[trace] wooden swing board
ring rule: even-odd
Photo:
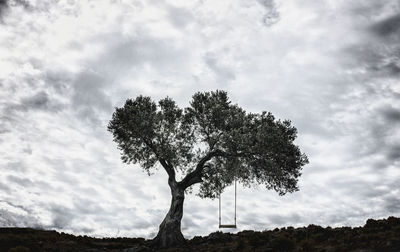
[[[237,228],[236,224],[234,224],[228,225],[230,224],[226,225],[221,224],[220,223],[219,228]]]

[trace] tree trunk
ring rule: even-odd
[[[154,240],[156,246],[163,248],[175,246],[183,244],[186,241],[181,232],[181,220],[183,216],[184,189],[179,187],[176,182],[169,182],[170,187],[172,196],[171,205],[169,210],[166,216],[161,224],[160,224],[158,233]]]

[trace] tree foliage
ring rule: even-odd
[[[178,183],[185,189],[193,184],[201,182],[199,196],[213,198],[236,179],[243,184],[249,186],[255,183],[264,185],[269,189],[273,189],[282,194],[298,190],[297,182],[302,166],[309,162],[307,158],[294,143],[298,130],[287,120],[276,120],[270,112],[254,113],[248,113],[237,105],[230,102],[226,92],[218,90],[214,92],[199,92],[193,95],[190,106],[184,109],[179,108],[171,98],[162,99],[156,104],[150,97],[139,96],[135,99],[128,99],[123,107],[116,109],[108,126],[121,152],[122,161],[126,163],[138,163],[150,174],[152,169],[159,162],[167,172],[170,180],[175,180],[175,172],[178,170],[186,176]]]

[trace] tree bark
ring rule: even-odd
[[[197,165],[195,170],[185,176],[183,180],[178,183],[175,179],[175,170],[166,160],[162,159],[159,160],[169,176],[168,183],[170,187],[172,197],[170,209],[163,221],[160,225],[158,234],[153,240],[153,245],[160,248],[164,248],[171,247],[183,244],[186,241],[181,232],[181,222],[183,215],[184,192],[186,188],[194,184],[202,182],[201,173],[207,161],[216,156],[222,153],[220,150],[214,150],[202,158]]]
[[[160,248],[165,248],[180,245],[184,243],[185,239],[181,232],[181,222],[183,215],[184,191],[175,181],[169,181],[172,196],[171,205],[169,210],[166,216],[162,222],[159,227],[159,231],[157,235],[153,240],[156,246]]]

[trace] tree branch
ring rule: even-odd
[[[153,151],[154,155],[156,155],[157,158],[167,173],[169,177],[169,180],[171,180],[174,182],[176,182],[175,177],[175,172],[174,168],[170,165],[168,161],[160,157],[157,152],[154,146],[151,141],[147,140],[143,138],[144,143]]]
[[[197,165],[195,170],[190,173],[186,175],[184,179],[177,184],[185,189],[190,186],[196,183],[202,182],[201,174],[207,161],[211,160],[213,157],[220,156],[224,156],[225,154],[224,152],[218,149],[217,149],[208,153],[201,159],[200,160]]]
[[[159,158],[159,161],[166,171],[169,177],[169,179],[170,179],[175,182],[175,171],[173,167],[169,164],[168,163],[166,160]]]
[[[244,152],[228,153],[223,151],[219,149],[214,149],[216,150],[211,151],[201,159],[200,160],[197,165],[195,170],[185,176],[178,184],[180,186],[184,189],[194,184],[202,182],[202,177],[201,179],[203,169],[206,165],[206,163],[214,157],[246,157],[250,155],[254,155],[256,153]]]

